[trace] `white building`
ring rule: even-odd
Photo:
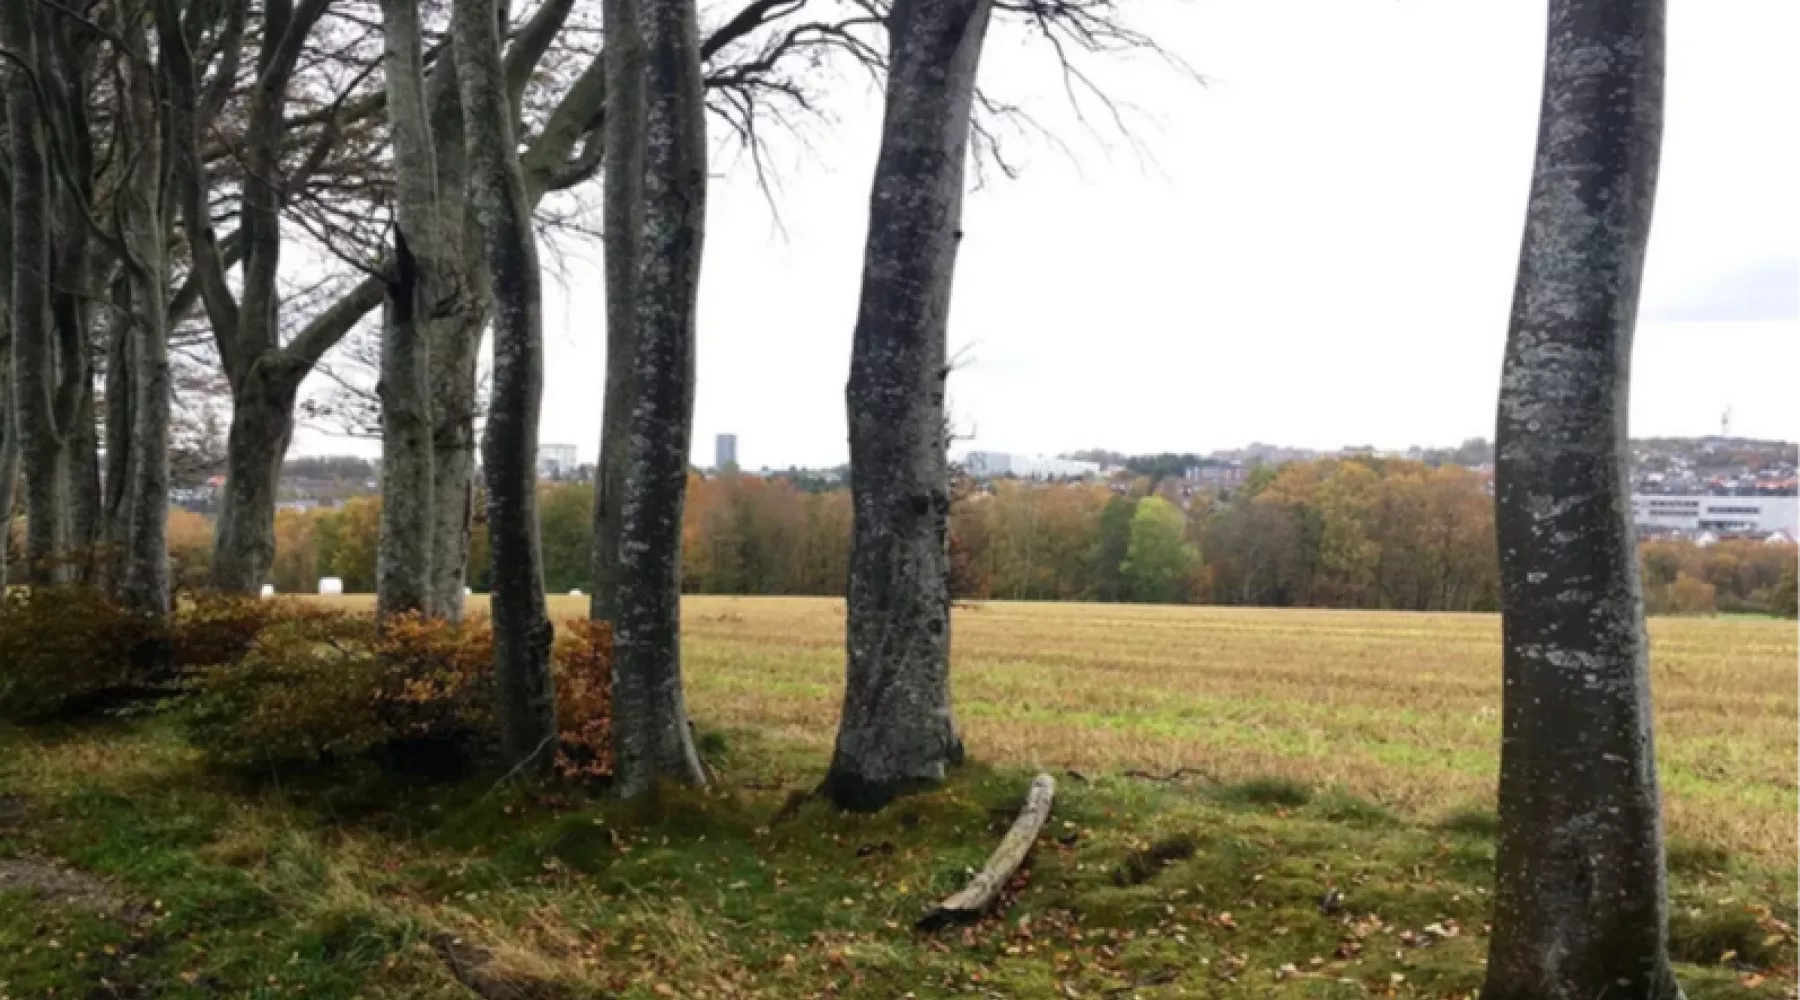
[[[540,444],[538,449],[537,470],[540,478],[561,478],[574,472],[577,467],[577,450],[574,444]]]
[[[1096,474],[1101,470],[1098,463],[1056,458],[1039,455],[1023,455],[997,452],[971,451],[964,457],[963,464],[969,475],[980,480],[1009,476],[1023,479],[1039,480],[1080,478]]]
[[[1690,534],[1709,532],[1721,537],[1748,535],[1762,536],[1778,532],[1794,537],[1800,525],[1800,498],[1793,496],[1652,495],[1632,496],[1633,517],[1638,527],[1654,531]]]

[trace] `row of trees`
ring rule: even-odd
[[[945,684],[947,486],[943,472],[943,344],[966,161],[976,108],[975,74],[991,15],[1048,40],[1056,56],[1150,46],[1118,23],[1108,0],[1014,6],[983,0],[896,0],[840,6],[797,0],[750,0],[703,28],[695,0],[545,0],[520,7],[497,0],[90,0],[15,0],[0,15],[5,94],[3,276],[5,399],[0,400],[0,507],[10,524],[14,483],[24,483],[23,583],[92,582],[147,617],[169,614],[168,503],[174,391],[195,368],[230,397],[219,514],[204,571],[213,590],[251,594],[272,575],[296,574],[308,556],[276,537],[299,528],[276,516],[278,470],[292,434],[301,382],[358,326],[380,317],[374,391],[360,397],[382,436],[382,505],[321,520],[312,565],[353,562],[355,516],[374,515],[377,612],[459,617],[474,558],[492,595],[502,748],[517,769],[542,769],[552,729],[536,449],[543,363],[539,233],[587,229],[581,186],[598,176],[606,272],[607,361],[589,570],[593,617],[615,625],[618,788],[632,796],[663,780],[704,783],[681,702],[678,635],[697,286],[704,239],[709,115],[755,149],[763,125],[809,109],[845,65],[885,78],[887,112],[870,205],[870,240],[848,397],[857,479],[847,722],[829,788],[842,804],[870,805],[919,780],[935,780],[956,753]],[[475,482],[479,347],[492,330],[479,491]],[[896,715],[895,706],[929,705],[927,726]],[[483,549],[473,548],[476,497],[485,500]]]
[[[1490,611],[1498,609],[1498,564],[1492,543],[1493,509],[1478,477],[1454,468],[1431,469],[1412,463],[1321,460],[1262,473],[1228,497],[1197,497],[1186,510],[1142,479],[1124,495],[1094,484],[1035,485],[1003,480],[984,493],[966,492],[953,502],[950,520],[950,589],[959,598]],[[684,512],[682,588],[691,593],[844,596],[847,583],[852,514],[849,490],[804,490],[785,478],[690,475]],[[1686,540],[1655,539],[1639,544],[1646,608],[1651,614],[1743,613],[1795,616],[1796,547],[1738,538],[1703,547]],[[359,497],[334,508],[278,511],[272,581],[283,593],[309,593],[320,576],[339,576],[350,593],[375,589],[381,500]],[[590,483],[540,484],[538,502],[545,589],[557,593],[589,588],[594,490]],[[178,581],[194,588],[205,582],[212,531],[203,517],[176,511],[169,525]],[[489,589],[486,524],[473,527],[471,587]]]
[[[0,507],[10,519],[13,455],[24,467],[27,583],[86,573],[146,615],[168,614],[167,510],[173,338],[201,308],[212,356],[231,392],[227,480],[209,574],[226,591],[256,589],[275,555],[275,482],[301,380],[363,316],[382,306],[380,409],[385,461],[376,574],[381,609],[457,615],[469,555],[475,347],[491,324],[494,362],[484,452],[499,726],[514,771],[545,768],[554,735],[534,456],[543,359],[535,215],[546,194],[604,171],[608,359],[593,550],[594,616],[616,623],[615,784],[630,796],[667,781],[705,783],[682,705],[677,619],[693,391],[694,308],[704,230],[706,95],[722,95],[727,121],[752,123],[761,100],[805,91],[768,74],[839,50],[885,72],[885,108],[846,397],[852,474],[845,703],[823,792],[840,805],[866,809],[942,776],[961,755],[948,688],[951,489],[945,459],[945,336],[979,60],[992,16],[1013,14],[1053,39],[1105,50],[1140,41],[1111,25],[1107,3],[910,0],[847,5],[822,18],[803,0],[753,0],[702,41],[695,0],[606,0],[603,52],[570,43],[574,0],[544,0],[516,21],[498,0],[451,0],[446,33],[442,6],[382,0],[377,18],[355,0],[94,0],[9,0],[0,7],[5,64],[7,398],[0,410]],[[1661,141],[1664,12],[1660,0],[1551,0],[1538,150],[1500,392],[1496,442],[1496,518],[1506,674],[1495,913],[1484,996],[1679,998],[1667,959],[1664,869],[1640,583],[1626,485],[1628,364]],[[1308,599],[1382,579],[1354,516],[1303,524],[1302,566],[1279,584]],[[1175,538],[1172,512],[1146,499],[1133,508],[1119,572],[1137,587],[1172,587],[1190,560],[1130,543]],[[281,258],[300,228],[356,270],[297,289]],[[1361,485],[1348,479],[1312,491],[1322,508],[1354,502]],[[101,540],[108,557],[77,564]]]

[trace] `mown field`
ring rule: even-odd
[[[1481,981],[1493,853],[1492,795],[1498,739],[1498,620],[1484,616],[993,603],[958,608],[953,626],[955,703],[974,762],[945,786],[872,816],[842,815],[803,797],[825,768],[842,684],[842,603],[833,600],[695,597],[683,604],[688,693],[718,790],[623,806],[595,790],[496,784],[494,774],[435,781],[353,766],[232,774],[206,767],[172,716],[0,730],[0,997],[733,997],[979,997],[1472,998]],[[1796,636],[1793,622],[1672,618],[1651,622],[1662,773],[1670,825],[1671,949],[1690,998],[1790,998],[1795,988]],[[912,929],[925,902],[957,888],[999,839],[1035,769],[1060,779],[1053,819],[1001,916],[933,934]],[[581,615],[582,599],[556,598],[554,617]]]
[[[1349,611],[989,602],[958,607],[952,628],[954,704],[972,755],[999,764],[1092,771],[1192,769],[1217,780],[1280,776],[1321,787],[1340,786],[1425,821],[1473,807],[1490,807],[1498,763],[1500,688],[1499,622],[1496,616]],[[1796,686],[1797,636],[1794,622],[1743,618],[1657,618],[1650,622],[1661,775],[1672,834],[1781,862],[1795,859],[1800,702]],[[844,604],[836,599],[691,597],[684,604],[686,682],[694,715],[714,727],[753,729],[828,753],[842,692]],[[552,617],[585,615],[585,598],[553,598]]]

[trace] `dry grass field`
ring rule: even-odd
[[[991,602],[959,606],[953,621],[955,707],[972,755],[994,763],[1094,771],[1195,769],[1211,778],[1287,777],[1321,787],[1340,786],[1419,819],[1431,820],[1471,807],[1490,808],[1498,760],[1500,647],[1497,616],[1317,610]],[[1652,619],[1653,667],[1661,771],[1670,834],[1791,865],[1795,854],[1800,703],[1796,688],[1797,630],[1793,622],[1734,618]],[[843,602],[835,599],[693,596],[683,603],[686,679],[692,711],[705,727],[753,730],[829,753],[842,687]],[[585,615],[585,598],[555,597],[551,615],[558,620]]]

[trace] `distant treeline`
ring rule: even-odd
[[[1499,600],[1491,499],[1474,471],[1402,461],[1327,459],[1256,470],[1242,487],[1224,494],[1179,495],[1172,480],[1155,487],[1147,476],[1121,487],[1087,483],[1036,485],[1001,480],[986,488],[962,480],[953,496],[950,535],[953,593],[969,599],[1065,600],[1475,611],[1496,611]],[[852,510],[848,491],[804,488],[780,477],[693,477],[685,513],[684,586],[693,593],[842,595],[847,577]],[[1650,541],[1641,546],[1646,599],[1651,613],[1795,613],[1795,547],[1732,539],[1704,548],[1686,542]],[[273,581],[282,592],[311,592],[320,576],[342,576],[347,592],[373,590],[379,498],[362,496],[333,509],[279,512]],[[546,584],[553,593],[588,588],[592,487],[575,483],[544,485],[540,502]],[[205,522],[189,514],[171,535],[180,566],[204,569]],[[471,554],[471,586],[485,590],[488,558],[484,529],[477,523]]]

